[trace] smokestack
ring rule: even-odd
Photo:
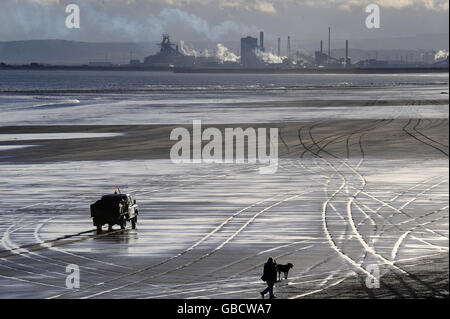
[[[291,49],[290,36],[288,36],[287,41],[287,53],[289,59],[291,54]]]
[[[281,56],[281,39],[279,36],[278,41],[278,56]]]
[[[349,62],[348,57],[348,40],[346,40],[346,44],[345,59],[345,63],[346,67],[347,67],[349,63],[347,62]]]
[[[329,33],[328,38],[328,56],[332,57],[331,56],[331,27],[328,28]]]
[[[264,32],[261,31],[260,34],[260,49],[263,53],[265,51],[264,46]]]
[[[320,44],[320,53],[323,53],[323,42],[321,39]]]

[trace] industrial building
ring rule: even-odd
[[[258,48],[258,39],[250,36],[245,37],[247,38],[241,38],[241,64],[246,67],[253,67],[258,65],[258,61],[256,53],[256,51]]]
[[[259,49],[261,52],[265,52],[264,41],[264,32],[261,31],[260,34],[260,44]]]
[[[351,66],[351,60],[349,56],[349,43],[346,39],[345,46],[345,58],[335,58],[331,56],[331,26],[328,29],[328,54],[323,53],[323,40],[320,41],[320,50],[315,52],[315,63],[317,67],[328,67],[337,68],[342,67],[347,68]]]
[[[277,49],[278,57],[274,56],[275,48],[268,46],[271,49],[266,52],[264,33],[262,30],[259,34],[259,38],[250,36],[244,37],[240,39],[240,63],[235,60],[225,62],[215,55],[197,56],[199,55],[189,55],[184,50],[180,50],[176,44],[171,43],[168,35],[163,35],[162,41],[159,45],[160,49],[158,53],[154,55],[146,57],[144,61],[140,66],[152,69],[171,69],[175,68],[200,69],[228,69],[232,70],[241,68],[248,69],[280,69],[287,70],[314,69],[318,70],[323,69],[344,69],[349,68],[353,69],[364,68],[421,67],[428,65],[424,63],[395,63],[395,61],[386,61],[375,59],[360,60],[359,62],[353,64],[349,54],[349,41],[345,39],[345,51],[338,49],[334,51],[336,56],[332,56],[331,37],[331,27],[328,27],[328,34],[327,53],[324,52],[324,42],[320,39],[320,49],[312,56],[307,53],[302,53],[297,48],[292,49],[291,44],[291,36],[287,36],[286,49],[286,56],[281,56],[281,37],[276,38],[277,42]],[[439,68],[448,64],[448,57],[436,63],[432,65]],[[135,60],[129,66],[138,66],[139,62]]]
[[[162,41],[159,45],[161,50],[156,54],[145,58],[143,65],[147,67],[164,68],[169,68],[176,65],[179,66],[187,66],[195,64],[195,57],[185,55],[178,50],[178,45],[172,44],[168,35],[164,33]]]

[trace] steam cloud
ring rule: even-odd
[[[235,54],[226,47],[219,43],[217,45],[217,51],[216,55],[218,59],[221,63],[228,62],[238,62],[240,58],[240,57]]]
[[[239,62],[240,56],[237,55],[221,43],[217,43],[215,52],[212,56],[207,49],[200,51],[193,48],[188,45],[182,40],[180,42],[180,51],[184,54],[189,56],[202,57],[215,57],[219,63],[232,62]],[[285,56],[280,56],[276,55],[271,52],[263,52],[259,50],[255,50],[255,53],[258,59],[265,63],[270,64],[279,64],[284,62],[282,61],[288,57]]]
[[[438,60],[446,58],[449,56],[449,51],[447,50],[441,50],[436,53],[434,58],[436,59],[434,60]]]
[[[210,55],[208,49],[204,49],[203,51],[199,51],[193,48],[192,48],[188,45],[182,40],[180,40],[180,47],[179,45],[180,50],[184,55],[198,57],[210,57]]]
[[[45,39],[57,39],[99,41],[123,41],[127,42],[150,41],[159,40],[162,33],[174,34],[182,38],[204,38],[213,41],[225,38],[233,39],[238,37],[243,33],[257,33],[259,29],[254,26],[240,23],[230,20],[212,23],[196,15],[177,8],[165,7],[158,11],[152,10],[139,10],[138,6],[126,6],[126,11],[122,10],[125,5],[118,3],[105,6],[101,2],[85,1],[79,3],[81,14],[81,29],[75,30],[68,30],[65,26],[66,13],[64,3],[57,1],[40,1],[19,0],[0,2],[0,40]]]
[[[279,56],[274,54],[270,52],[263,52],[259,50],[256,50],[255,52],[258,58],[264,62],[270,64],[279,64],[284,62],[282,61],[288,57],[285,56]]]
[[[86,0],[82,1],[62,0],[1,0],[0,5],[0,41],[9,41],[39,39],[57,39],[102,42],[129,42],[158,41],[163,33],[167,33],[179,39],[206,40],[217,42],[232,40],[236,41],[242,36],[259,34],[260,29],[270,30],[275,34],[267,34],[268,38],[286,35],[293,32],[294,25],[299,17],[303,17],[295,27],[296,37],[309,37],[308,40],[315,40],[322,36],[323,21],[333,21],[333,25],[338,25],[343,34],[348,33],[349,38],[366,37],[366,29],[362,26],[364,14],[363,8],[368,2],[363,0],[182,0]],[[389,36],[399,36],[404,25],[409,24],[409,34],[427,34],[448,33],[448,0],[379,0],[378,4],[390,12],[389,17],[385,15],[383,30],[377,37]],[[68,30],[65,26],[65,6],[69,3],[78,3],[81,10],[81,29]],[[442,39],[442,44],[427,46],[448,49],[446,39]],[[423,24],[412,23],[415,17],[420,17]],[[361,23],[361,28],[355,28],[356,23]]]
[[[188,45],[182,40],[180,40],[180,44],[179,48],[182,53],[189,56],[200,57],[215,57],[219,63],[230,62],[239,62],[240,57],[231,51],[226,47],[220,43],[217,44],[214,54],[210,54],[210,52],[206,49],[200,51],[193,48]]]
[[[181,10],[177,8],[164,8],[157,16],[153,17],[154,21],[160,25],[167,27],[169,23],[172,27],[175,24],[182,26],[204,36],[210,40],[217,40],[222,38],[231,34],[237,35],[243,33],[255,33],[259,30],[255,27],[252,27],[234,22],[230,20],[223,21],[216,25],[211,25],[205,20],[193,14]]]

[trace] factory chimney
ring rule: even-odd
[[[264,32],[261,31],[260,34],[260,51],[265,52],[264,43]]]
[[[320,44],[320,53],[323,53],[323,42],[321,39]]]
[[[282,38],[278,37],[278,56],[281,56],[281,39]]]
[[[328,38],[328,56],[332,57],[331,56],[331,27],[328,28],[329,33]]]
[[[287,55],[289,59],[291,55],[291,47],[290,36],[288,36],[287,41]]]
[[[348,40],[346,40],[346,44],[345,57],[345,65],[347,68],[349,64],[348,51]]]

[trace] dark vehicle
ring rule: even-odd
[[[113,225],[119,225],[121,229],[125,229],[127,221],[130,221],[134,230],[136,227],[138,212],[139,207],[129,194],[116,194],[105,195],[99,200],[90,206],[91,216],[93,219],[93,225],[97,227],[97,231],[101,233],[103,225],[108,224],[108,230],[111,231]]]

